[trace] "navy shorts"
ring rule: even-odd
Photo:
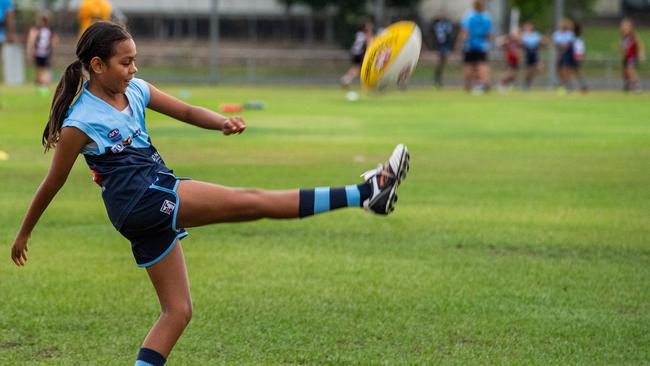
[[[538,51],[536,50],[527,49],[526,52],[526,65],[529,67],[537,65],[539,61]]]
[[[570,49],[561,54],[559,59],[558,62],[558,67],[562,67],[575,68],[576,66],[576,61],[573,54],[573,50],[571,47]]]
[[[623,60],[623,68],[631,67],[633,68],[637,68],[639,63],[637,58],[628,58]]]
[[[352,55],[351,57],[351,61],[354,65],[358,65],[361,66],[363,62],[365,54],[364,52],[363,54],[357,55]]]
[[[177,178],[172,173],[158,172],[155,179],[127,217],[119,232],[131,242],[132,251],[138,266],[143,267],[151,266],[164,258],[174,246],[177,240],[181,239],[189,234],[183,229],[176,228],[176,218],[179,207],[179,199],[176,191],[180,181],[188,178]]]
[[[48,68],[51,67],[51,62],[50,57],[35,57],[35,65],[38,67]]]
[[[446,58],[451,52],[452,51],[452,47],[448,45],[444,44],[445,45],[439,45],[437,49],[438,53],[439,53],[440,57]]]
[[[464,62],[472,64],[477,63],[487,62],[488,61],[488,57],[487,52],[475,50],[469,50],[471,51],[466,51],[464,54]]]

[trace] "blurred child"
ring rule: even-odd
[[[575,39],[573,43],[573,56],[574,60],[572,67],[573,74],[579,84],[580,91],[584,93],[588,91],[588,87],[585,79],[581,71],[582,65],[586,51],[585,43],[582,37],[582,27],[579,23],[574,23],[574,29]]]
[[[622,36],[621,45],[621,49],[623,57],[623,71],[624,91],[633,91],[640,94],[641,90],[640,80],[637,71],[639,62],[645,60],[645,52],[643,44],[639,36],[635,31],[633,22],[629,19],[623,19],[621,23],[621,32]]]
[[[547,43],[547,41],[535,28],[534,24],[531,22],[526,22],[523,27],[523,32],[521,38],[521,42],[525,55],[526,71],[524,88],[527,90],[532,86],[534,77],[536,76],[539,71],[540,58],[539,57],[539,47]]]
[[[81,35],[89,26],[98,21],[110,21],[113,11],[113,6],[110,0],[82,0],[79,6],[78,12],[79,30],[79,35]]]
[[[576,37],[573,28],[573,22],[566,18],[561,20],[559,28],[553,34],[553,43],[557,51],[557,62],[559,85],[559,93],[565,93],[570,87],[569,83],[572,69],[575,62],[573,48],[574,42]]]
[[[454,33],[454,28],[452,22],[444,16],[441,16],[434,19],[431,28],[433,34],[434,46],[438,54],[438,58],[436,63],[434,75],[434,85],[440,89],[443,85],[443,74],[447,61],[448,56],[453,49],[454,39],[453,37]]]
[[[370,22],[364,22],[356,33],[354,42],[350,50],[352,65],[345,74],[341,77],[340,81],[342,88],[349,88],[353,80],[359,77],[360,71],[367,48],[374,36],[374,25]]]
[[[504,48],[506,64],[506,71],[501,80],[500,86],[502,90],[510,91],[511,90],[518,74],[520,59],[521,43],[520,28],[513,28],[509,34],[499,37],[496,41],[497,45]]]
[[[2,50],[2,46],[5,41],[12,44],[15,40],[15,26],[14,5],[12,0],[0,0],[0,53]]]
[[[493,25],[490,15],[486,10],[485,0],[474,0],[472,9],[467,12],[461,22],[461,33],[457,43],[463,44],[464,78],[465,91],[470,91],[474,94],[481,94],[489,90],[490,86],[490,68],[488,62],[488,55],[490,48],[490,41]]]
[[[46,94],[49,85],[51,81],[51,56],[57,40],[56,36],[49,26],[50,18],[50,14],[44,11],[38,18],[35,26],[30,29],[28,34],[26,51],[27,53],[27,58],[33,61],[36,69],[35,82],[39,94]]]

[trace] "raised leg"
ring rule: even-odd
[[[176,226],[186,228],[216,223],[250,221],[262,218],[272,218],[283,219],[299,217],[299,190],[277,191],[271,191],[256,189],[249,189],[233,188],[202,182],[188,180],[181,182],[177,190],[180,203]]]

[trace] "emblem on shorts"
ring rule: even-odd
[[[165,200],[160,210],[162,212],[168,215],[171,215],[175,207],[175,203],[168,200]]]

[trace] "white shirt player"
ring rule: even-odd
[[[36,38],[34,46],[34,54],[36,57],[45,58],[51,56],[52,44],[52,33],[50,29],[46,27],[39,27],[37,31]]]
[[[360,31],[355,34],[355,40],[350,50],[351,54],[357,56],[361,55],[365,52],[366,44],[366,35],[361,31]]]

